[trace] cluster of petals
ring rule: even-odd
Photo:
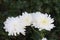
[[[47,40],[47,38],[42,38],[42,40]]]
[[[8,35],[12,35],[16,36],[16,35],[21,33],[21,34],[25,35],[25,30],[26,32],[25,28],[27,27],[24,26],[29,26],[31,23],[32,17],[31,19],[32,16],[26,12],[21,15],[23,16],[20,15],[16,17],[8,17],[4,23],[4,28],[7,33],[8,31]]]
[[[54,18],[50,18],[52,17],[46,13],[44,14],[40,12],[37,12],[32,14],[33,20],[33,25],[34,27],[40,29],[38,30],[43,30],[44,29],[49,31],[55,27],[53,23],[54,22]]]
[[[30,26],[32,23],[32,27],[33,25],[34,27],[40,29],[38,30],[43,30],[44,29],[49,31],[54,27],[55,27],[53,23],[54,22],[54,18],[50,18],[52,17],[46,13],[44,14],[40,12],[30,13],[32,14],[25,12],[23,13],[21,13],[23,14],[16,17],[8,17],[4,23],[4,28],[7,33],[8,31],[8,35],[15,35],[16,37],[16,35],[21,33],[21,34],[25,35],[25,33],[26,29],[25,31],[26,26]]]

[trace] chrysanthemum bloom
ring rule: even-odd
[[[21,34],[25,35],[25,28],[24,30],[25,26],[22,25],[19,18],[17,17],[8,17],[4,23],[5,26],[4,27],[5,31],[8,32],[8,35],[15,35],[15,36],[20,33],[23,33]]]
[[[53,23],[54,21],[54,19],[49,16],[51,15],[45,14],[40,13],[42,12],[37,12],[32,14],[33,20],[33,27],[34,25],[36,29],[37,28],[40,30],[44,29],[49,31],[54,27],[55,27]]]
[[[20,18],[20,19],[23,25],[28,26],[30,26],[32,22],[32,18],[31,14],[29,14],[26,12],[25,12],[21,14],[23,15],[18,17]]]
[[[44,40],[48,40],[45,38],[41,39]]]

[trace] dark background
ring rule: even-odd
[[[31,30],[30,26],[29,28],[26,28],[26,36],[23,36],[22,34],[15,36],[8,36],[8,33],[4,31],[6,30],[3,29],[4,25],[3,22],[5,21],[7,17],[11,17],[11,16],[15,17],[22,14],[22,12],[26,12],[25,11],[29,13],[33,13],[34,12],[39,11],[43,13],[47,13],[51,15],[52,19],[53,17],[55,21],[54,23],[56,27],[51,30],[51,31],[47,33],[46,38],[47,36],[48,40],[60,40],[60,0],[0,0],[0,40],[34,40],[31,38],[32,34],[31,33],[33,32],[30,32]],[[29,29],[29,30],[28,31],[28,29]],[[36,39],[35,38],[35,40],[36,40]]]

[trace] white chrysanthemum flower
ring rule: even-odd
[[[54,24],[52,24],[54,21],[54,19],[49,16],[51,15],[45,14],[40,13],[42,12],[37,12],[32,14],[33,20],[33,26],[35,26],[35,28],[39,28],[39,30],[46,29],[44,30],[49,30],[50,31],[54,26],[55,28]]]
[[[15,35],[16,37],[16,34],[23,33],[21,34],[25,35],[25,28],[24,30],[25,26],[22,25],[19,18],[17,17],[8,17],[4,23],[5,26],[4,27],[5,31],[8,32],[8,35]]]
[[[47,40],[47,38],[43,38],[42,40]]]
[[[32,22],[32,18],[31,14],[29,14],[26,12],[25,12],[21,14],[23,15],[21,16],[19,16],[21,21],[23,25],[28,26],[30,26]]]

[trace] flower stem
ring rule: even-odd
[[[32,27],[33,30],[37,33],[38,33],[39,37],[40,35],[41,34]]]
[[[31,27],[37,34],[38,32],[38,35],[42,38],[45,36],[43,32],[41,30],[41,33],[40,33],[37,31],[32,27]]]

